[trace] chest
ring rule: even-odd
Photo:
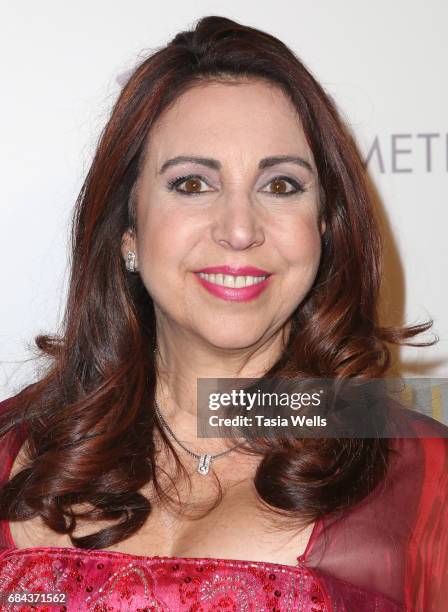
[[[135,533],[125,540],[109,547],[105,550],[145,556],[192,557],[214,557],[258,561],[268,561],[295,566],[298,558],[305,550],[313,529],[313,525],[302,527],[278,518],[272,510],[266,510],[258,498],[252,481],[246,479],[228,486],[220,499],[218,486],[214,480],[199,476],[190,487],[186,486],[178,492],[182,503],[172,505],[161,503],[151,490],[147,492],[152,500],[152,511],[145,524]],[[12,537],[18,548],[41,546],[72,547],[70,537],[52,532],[38,517],[19,523],[10,523]],[[94,524],[80,522],[75,534],[79,536],[90,534],[114,523],[100,522]]]
[[[164,505],[155,505],[150,518],[136,537],[118,545],[115,550],[122,550],[134,554],[147,554],[149,549],[151,555],[182,557],[218,557],[232,559],[275,562],[295,566],[297,562],[297,557],[305,551],[314,525],[302,527],[284,519],[280,520],[272,510],[263,508],[251,483],[244,483],[227,491],[215,507],[211,507],[218,497],[211,495],[202,497],[200,503],[182,504],[182,514],[172,511]]]

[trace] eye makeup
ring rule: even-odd
[[[189,192],[183,189],[179,189],[180,185],[190,179],[194,179],[208,184],[207,180],[202,176],[198,174],[188,174],[186,175],[178,176],[171,179],[167,182],[167,189],[170,191],[175,191],[180,194],[189,196],[193,195],[195,196],[210,192],[210,190],[204,191]],[[282,181],[288,183],[293,188],[291,191],[283,192],[263,192],[278,197],[286,197],[305,192],[307,190],[298,181],[290,177],[283,175],[276,175],[269,180],[268,185],[276,181]]]

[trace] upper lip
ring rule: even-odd
[[[223,274],[239,276],[269,276],[270,273],[262,269],[252,266],[240,266],[222,265],[217,266],[212,266],[200,269],[193,271],[196,273],[200,272],[208,274]]]

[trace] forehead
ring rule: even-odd
[[[159,163],[169,155],[179,155],[189,153],[208,155],[213,154],[218,158],[222,158],[235,156],[246,159],[277,154],[307,154],[307,158],[312,158],[297,111],[291,101],[277,85],[261,80],[248,80],[250,81],[202,83],[191,88],[176,99],[172,105],[164,111],[152,128],[148,139],[147,162]]]

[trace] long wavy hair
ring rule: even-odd
[[[60,333],[35,337],[39,353],[50,360],[40,380],[21,391],[0,417],[0,435],[22,426],[28,441],[28,464],[0,489],[0,519],[18,521],[38,516],[56,533],[69,534],[73,545],[83,548],[106,548],[128,537],[140,528],[151,513],[151,502],[138,491],[151,481],[156,485],[154,438],[155,431],[169,444],[153,413],[157,371],[153,352],[156,342],[154,305],[138,274],[130,274],[125,268],[121,252],[122,235],[129,228],[137,231],[134,192],[142,167],[144,149],[153,125],[164,110],[190,88],[207,80],[219,81],[263,78],[277,85],[289,98],[297,110],[318,171],[321,194],[321,214],[326,223],[319,270],[312,288],[291,316],[291,333],[283,353],[267,374],[335,378],[383,378],[391,363],[389,343],[425,347],[435,342],[413,343],[408,340],[431,327],[433,321],[406,327],[380,327],[377,313],[381,273],[381,239],[361,156],[332,99],[293,52],[273,35],[220,16],[206,16],[197,22],[194,29],[178,33],[171,42],[142,61],[124,85],[101,137],[92,163],[76,203],[71,238],[71,269],[67,302]],[[259,447],[260,459],[254,482],[260,499],[274,509],[311,522],[329,512],[350,507],[365,497],[385,475],[389,448],[385,439],[279,439],[271,438]],[[115,519],[114,525],[83,537],[74,537],[78,517],[90,520]],[[84,503],[92,510],[77,513],[72,506]]]

